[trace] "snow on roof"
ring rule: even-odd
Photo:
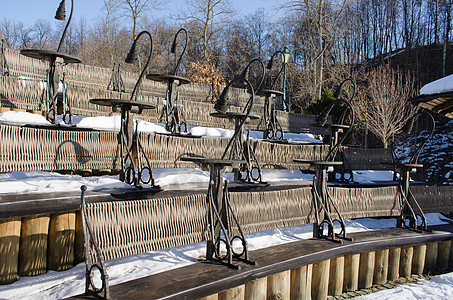
[[[420,90],[420,95],[427,95],[443,93],[448,92],[452,92],[453,90],[453,74],[439,79],[435,81],[429,83],[423,86]]]

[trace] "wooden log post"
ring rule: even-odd
[[[389,249],[389,256],[388,271],[388,275],[387,279],[390,281],[393,281],[399,278],[399,270],[400,262],[401,248],[393,248]]]
[[[328,294],[333,296],[340,295],[341,295],[343,290],[344,272],[344,256],[340,256],[342,257],[332,258],[330,261],[329,283],[328,290]]]
[[[428,243],[427,245],[425,262],[424,273],[428,273],[434,271],[436,267],[437,262],[438,248],[438,242],[434,242],[432,243]]]
[[[83,236],[82,219],[82,215],[80,210],[79,209],[76,213],[75,230],[75,236],[74,257],[74,264],[77,264],[84,261],[84,240]]]
[[[52,214],[50,220],[48,242],[48,269],[59,271],[66,270],[74,266],[75,226],[76,221],[74,211],[69,213],[62,213]]]
[[[386,283],[388,274],[389,249],[385,249],[383,250],[379,250],[375,252],[375,262],[373,278],[373,283],[375,284],[379,284],[381,285]]]
[[[414,247],[411,246],[401,247],[400,266],[400,276],[403,277],[409,277],[411,276],[412,266],[412,258],[414,255]]]
[[[449,264],[451,245],[451,241],[449,240],[447,241],[442,241],[438,243],[438,251],[437,264],[437,268],[441,271],[443,271],[447,269]]]
[[[449,266],[452,267],[453,267],[453,240],[451,240],[452,245],[451,245],[450,249],[449,262]]]
[[[411,275],[413,252],[414,250],[412,246],[401,247],[400,264],[399,272],[401,277],[410,277]]]
[[[347,255],[345,256],[344,267],[344,274],[343,291],[354,291],[358,290],[358,286],[359,266],[360,254],[353,254],[351,255]]]
[[[19,276],[33,276],[42,274],[46,272],[47,266],[48,231],[50,218],[47,214],[46,216],[42,216],[24,217],[22,220],[22,224],[21,237],[19,251]]]
[[[242,285],[237,287],[218,293],[218,300],[241,300],[245,299],[245,285]]]
[[[267,278],[263,278],[251,281],[250,281],[245,284],[245,299],[250,300],[266,300],[267,286]]]
[[[21,229],[21,221],[20,217],[15,219],[5,220],[0,220],[0,284],[6,284],[11,283],[18,280],[19,248]]]
[[[414,274],[421,275],[423,272],[425,264],[426,251],[427,247],[426,245],[415,245],[414,247],[412,263],[412,274]]]
[[[330,264],[330,260],[326,260],[313,264],[312,273],[312,279],[311,296],[313,300],[321,300],[327,299],[328,293],[329,278]]]
[[[369,252],[365,252],[360,254],[359,269],[359,279],[358,277],[359,282],[358,287],[359,285],[359,289],[363,289],[371,287],[373,283],[373,279],[375,263],[375,253],[376,252],[373,251]]]
[[[267,277],[267,299],[290,299],[290,290],[291,274],[290,270],[287,270]]]
[[[291,300],[303,299],[307,300],[311,300],[311,295],[312,273],[312,264],[291,270],[291,274],[290,297]]]

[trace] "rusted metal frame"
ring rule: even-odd
[[[173,134],[187,133],[187,122],[184,114],[182,110],[178,107],[183,105],[179,103],[179,92],[176,93],[176,98],[174,101],[173,98],[174,90],[173,81],[168,81],[167,84],[166,99],[160,118],[161,119],[165,118],[165,124],[166,130]]]
[[[248,183],[257,182],[262,183],[262,171],[260,165],[258,161],[255,153],[252,147],[251,148],[250,135],[250,130],[248,130],[247,133],[247,137],[244,143],[244,147],[243,154],[245,158],[246,162],[246,172],[247,176],[245,179]],[[254,177],[253,172],[255,169],[258,172],[257,177]]]
[[[47,91],[46,96],[46,118],[51,124],[56,124],[57,104],[57,95],[58,87],[59,86],[55,87],[55,72],[58,72],[56,68],[56,58],[49,58],[49,66],[46,72],[46,87]]]
[[[112,91],[123,92],[125,92],[125,89],[124,82],[123,82],[120,70],[120,64],[118,64],[118,66],[116,70],[115,69],[115,64],[114,62],[111,75],[109,83],[107,87],[107,90],[109,90],[111,85],[112,89]]]
[[[138,130],[138,124],[137,122],[134,136],[135,148],[137,152],[137,160],[138,176],[137,180],[139,184],[143,183],[144,184],[149,184],[156,187],[155,184],[153,173],[149,159],[146,154],[143,148],[142,144],[140,140],[140,134]],[[149,174],[149,179],[147,180],[143,180],[143,175],[145,170],[148,170]],[[142,167],[141,158],[143,155],[146,165],[145,167]]]
[[[138,185],[135,174],[136,166],[131,150],[133,143],[132,131],[129,133],[129,127],[130,114],[129,109],[121,105],[121,124],[119,136],[120,144],[121,170],[120,176],[120,180],[130,184]],[[126,163],[129,161],[129,164]]]
[[[343,167],[343,162],[336,162],[335,159],[339,151],[341,152],[341,146],[345,139],[351,131],[354,123],[354,111],[352,106],[349,101],[341,98],[338,98],[328,106],[318,117],[317,122],[324,127],[328,115],[335,105],[346,105],[347,109],[343,111],[337,126],[332,125],[332,133],[330,149],[324,160],[317,162],[312,162],[312,167],[314,167],[315,173],[313,184],[313,199],[316,211],[316,223],[313,224],[313,234],[314,238],[324,238],[332,241],[339,242],[343,240],[349,240],[346,236],[346,227],[344,220],[333,199],[330,195],[327,188],[327,170],[331,167]],[[349,125],[345,127],[347,130],[340,139],[339,133],[343,128],[348,108],[351,113],[351,121]],[[334,222],[340,223],[341,230],[339,234],[335,233]],[[338,216],[338,219],[332,219],[330,206],[333,206],[335,212]],[[345,81],[343,81],[336,92],[337,97]],[[324,224],[327,224],[327,234],[324,234]]]
[[[431,113],[425,110],[423,110],[414,116],[412,122],[414,122],[416,117],[424,113],[430,119],[431,127],[429,134],[422,141],[411,156],[408,163],[404,163],[399,166],[400,170],[400,177],[398,189],[400,197],[401,210],[401,214],[397,221],[397,227],[402,228],[406,228],[416,230],[427,230],[427,224],[426,217],[418,202],[410,190],[410,174],[412,170],[422,167],[423,165],[418,164],[418,159],[421,152],[424,147],[433,134],[435,129],[435,120]],[[414,123],[410,123],[411,130]],[[420,226],[418,222],[419,217],[421,221]],[[405,223],[409,220],[409,224]]]
[[[85,254],[85,294],[90,295],[104,299],[110,299],[110,293],[108,280],[109,278],[104,262],[104,257],[97,243],[90,224],[88,220],[86,204],[84,195],[87,189],[86,186],[81,186],[81,201],[82,225],[84,242]],[[93,280],[95,270],[99,271],[102,284],[100,288],[96,286]],[[98,259],[97,263],[92,261],[92,246],[94,249],[94,256]]]
[[[278,140],[284,140],[284,132],[282,127],[276,116],[275,109],[275,105],[270,103],[270,95],[266,93],[265,98],[265,102],[264,107],[263,118],[264,124],[263,139]],[[278,133],[282,133],[279,137]]]
[[[49,66],[46,72],[46,87],[47,91],[46,96],[46,118],[51,124],[56,124],[56,117],[58,113],[58,108],[59,84],[62,83],[62,91],[61,95],[62,99],[62,106],[63,120],[65,124],[72,125],[72,115],[71,106],[67,97],[67,86],[65,80],[65,73],[63,70],[63,66],[67,64],[58,60],[60,59],[56,57],[49,57]],[[61,74],[61,81],[60,78],[60,73]]]
[[[238,269],[239,265],[233,263],[233,259],[242,261],[249,264],[255,264],[248,257],[247,242],[236,215],[233,210],[229,199],[228,186],[228,181],[223,182],[223,176],[224,164],[209,163],[210,177],[210,181],[208,189],[207,204],[207,223],[209,235],[207,238],[206,260],[217,262],[227,265],[229,267]],[[242,245],[242,252],[235,252],[233,246],[233,241],[239,239]],[[232,236],[231,218],[239,231],[239,235]],[[227,250],[224,256],[221,252],[222,242]]]
[[[412,229],[418,231],[420,226],[422,230],[427,230],[427,223],[426,218],[421,208],[413,195],[410,190],[410,186],[409,182],[410,178],[410,174],[412,167],[403,166],[401,172],[400,177],[400,181],[398,187],[399,197],[401,208],[401,213],[397,220],[397,228],[401,228]],[[418,217],[420,217],[422,223],[418,227]],[[406,222],[409,221],[409,224]],[[415,208],[417,211],[416,213]]]
[[[138,125],[137,123],[134,130],[129,130],[130,111],[129,107],[122,106],[121,119],[121,127],[119,135],[121,147],[120,146],[121,166],[121,170],[120,179],[129,184],[133,184],[137,187],[141,187],[141,183],[146,184],[150,183],[154,187],[154,181],[153,174],[149,160],[140,141],[140,136],[138,130]],[[149,180],[143,180],[143,170],[149,170]],[[141,158],[142,155],[146,163],[146,167],[142,167]],[[134,149],[136,153],[136,158],[133,157]]]
[[[325,164],[319,164],[315,166],[315,175],[313,179],[313,198],[315,209],[315,215],[316,223],[313,224],[313,238],[322,238],[336,242],[342,242],[342,240],[350,240],[350,238],[346,237],[346,226],[341,214],[327,189],[327,169],[329,166]],[[341,231],[337,235],[335,232],[335,222],[340,223]],[[333,219],[331,216],[331,207],[333,207],[339,219]],[[327,224],[327,234],[324,233],[324,225]]]

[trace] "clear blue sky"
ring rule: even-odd
[[[26,25],[32,25],[36,20],[41,19],[58,22],[54,18],[56,10],[61,0],[0,0],[0,20],[6,18],[17,22],[21,21]],[[82,16],[90,25],[102,14],[103,0],[74,0],[74,7],[73,20],[79,20]],[[258,8],[263,7],[271,18],[274,14],[274,6],[279,1],[273,0],[230,0],[232,4],[238,11],[242,15],[247,15],[255,12]],[[173,9],[185,6],[185,0],[166,0],[162,11],[153,13],[154,17],[170,15]],[[66,0],[66,11],[68,16],[70,9],[70,0]]]

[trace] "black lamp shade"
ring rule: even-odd
[[[65,20],[66,15],[65,10],[65,0],[62,0],[60,3],[58,8],[56,12],[55,19],[60,20]]]
[[[230,87],[228,86],[226,86],[219,97],[219,98],[214,106],[214,110],[215,109],[218,111],[223,113],[227,111],[228,110],[229,98]]]
[[[135,39],[129,51],[125,60],[126,63],[131,63],[135,62],[138,58],[136,48],[136,46],[137,44]]]
[[[266,67],[266,69],[271,70],[273,66],[273,56],[269,61]]]
[[[173,55],[176,51],[176,36],[172,44],[171,49],[171,53],[173,53]]]

